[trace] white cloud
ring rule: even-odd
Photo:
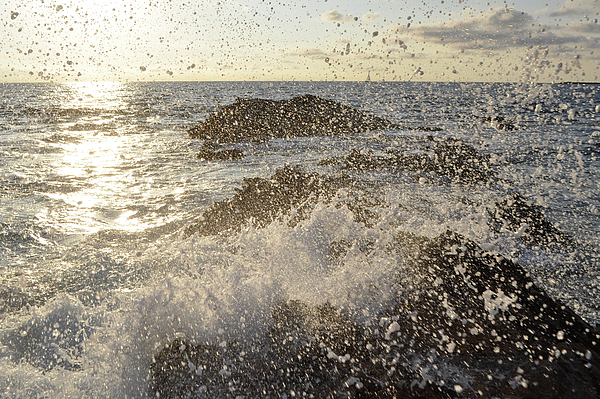
[[[321,15],[322,20],[329,22],[340,22],[344,20],[344,16],[340,11],[333,9]]]
[[[428,24],[416,25],[409,28],[405,25],[399,25],[388,28],[388,33],[404,40],[412,39],[421,40],[426,43],[439,44],[467,49],[492,49],[496,50],[513,47],[544,46],[573,44],[582,45],[597,45],[597,38],[583,35],[583,32],[575,31],[567,26],[553,27],[542,26],[528,13],[506,8],[498,8],[478,16],[472,16],[438,24]]]
[[[600,24],[596,22],[574,22],[576,23],[570,23],[563,29],[574,33],[589,35],[592,34],[600,34]]]
[[[380,13],[378,12],[366,12],[362,17],[363,20],[370,22],[375,22],[379,19],[380,15]]]
[[[339,23],[344,22],[348,22],[358,19],[350,15],[345,15],[339,11],[334,9],[331,10],[325,13],[321,14],[321,18],[323,21],[330,22],[337,22]]]
[[[289,49],[285,50],[285,49],[281,51],[283,56],[298,56],[305,57],[313,59],[322,59],[331,54],[317,48],[298,48],[294,49]]]
[[[586,14],[593,14],[589,17],[595,16],[600,10],[600,2],[597,0],[566,0],[563,6],[559,9],[550,13],[549,15],[555,17],[579,17]]]

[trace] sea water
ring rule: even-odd
[[[272,308],[282,301],[297,299],[310,304],[332,303],[359,322],[368,323],[393,298],[401,258],[385,250],[398,230],[432,238],[450,229],[522,265],[553,298],[560,299],[593,326],[600,322],[600,258],[600,164],[599,89],[596,85],[373,82],[330,82],[114,83],[88,83],[0,84],[0,397],[144,397],[150,395],[148,369],[156,352],[176,338],[226,345],[231,340],[253,342],[266,333]],[[498,178],[489,183],[469,184],[394,170],[346,171],[356,185],[340,190],[331,201],[318,201],[308,218],[292,226],[285,217],[261,229],[251,223],[234,233],[212,237],[186,236],[183,232],[213,203],[232,196],[248,177],[268,178],[284,165],[299,165],[306,171],[337,175],[320,160],[345,156],[352,149],[380,154],[390,150],[418,152],[429,134],[440,140],[459,139],[488,156]],[[309,137],[229,144],[247,154],[242,160],[205,162],[196,158],[203,141],[190,139],[185,130],[206,118],[209,113],[239,97],[283,99],[311,93],[385,118],[405,128],[321,137]],[[577,242],[576,247],[553,249],[528,246],[518,239],[520,232],[491,229],[490,210],[511,193],[518,193],[542,210],[549,221]],[[369,224],[356,219],[350,209],[355,202],[366,203],[376,216]],[[331,258],[331,242],[347,242],[349,250],[341,259]],[[424,126],[442,129],[431,133],[413,129]],[[406,270],[404,284],[418,283]]]

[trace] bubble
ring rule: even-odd
[[[139,67],[140,71],[145,72],[146,71],[146,67],[145,66],[141,66]]]

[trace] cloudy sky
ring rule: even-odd
[[[512,2],[502,1],[436,0],[432,2],[412,0],[305,0],[301,1],[235,0],[66,0],[6,0],[0,19],[0,82],[22,81],[67,80],[92,81],[187,80],[363,80],[370,76],[372,80],[481,81],[600,81],[600,0],[536,0]]]

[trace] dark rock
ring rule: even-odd
[[[493,115],[495,116],[487,116],[482,119],[482,122],[490,125],[490,126],[499,130],[513,130],[516,128],[513,122],[501,116]]]
[[[600,398],[600,367],[597,332],[560,302],[552,299],[534,284],[521,267],[497,254],[486,252],[472,242],[448,231],[433,240],[399,232],[389,250],[402,256],[409,267],[398,268],[398,296],[385,312],[376,316],[372,323],[358,323],[342,311],[328,304],[310,306],[299,301],[287,301],[273,309],[269,332],[260,342],[229,342],[225,345],[197,344],[177,340],[157,354],[150,369],[153,395],[168,398],[282,397],[282,395],[321,398],[397,398],[404,397],[449,398],[453,397]],[[335,249],[344,252],[345,244]]]
[[[319,164],[323,166],[337,164],[345,168],[355,170],[376,170],[381,169],[404,170],[413,172],[432,173],[463,183],[474,183],[488,181],[496,175],[490,165],[488,157],[480,154],[473,147],[458,141],[452,141],[442,142],[433,140],[423,148],[423,152],[407,154],[401,151],[388,150],[385,155],[377,156],[368,151],[351,150],[341,163],[334,160],[324,160]]]
[[[398,235],[398,241],[416,241],[412,247],[420,247],[415,257],[412,251],[403,254],[411,266],[420,271],[423,278],[399,309],[414,316],[412,322],[406,319],[399,321],[399,338],[413,342],[412,348],[428,349],[437,346],[437,351],[451,353],[450,357],[469,364],[467,371],[484,396],[547,398],[574,397],[597,397],[600,393],[600,374],[597,343],[599,337],[596,331],[562,303],[551,298],[531,281],[527,273],[518,265],[496,254],[485,252],[475,244],[451,232],[427,241],[407,235]],[[451,343],[455,345],[452,350],[447,346]],[[488,374],[494,376],[492,380],[487,379]]]
[[[223,160],[231,160],[240,159],[246,156],[242,150],[236,148],[232,149],[227,149],[219,150],[219,145],[214,142],[206,140],[203,144],[197,156],[198,159],[206,161]]]
[[[307,211],[316,203],[319,197],[328,197],[335,192],[331,185],[331,181],[315,173],[304,172],[298,167],[287,166],[282,169],[278,169],[270,179],[258,178],[245,178],[243,188],[237,190],[232,198],[217,202],[202,214],[202,220],[186,229],[186,234],[214,235],[228,231],[238,231],[244,225],[252,222],[259,227],[264,227],[279,217],[287,214],[293,209],[297,209],[296,221],[302,219]]]
[[[516,193],[509,196],[501,202],[496,203],[496,209],[489,211],[491,218],[491,228],[498,232],[504,228],[515,233],[519,232],[519,238],[523,241],[530,245],[559,246],[574,246],[573,238],[562,232],[550,223],[545,217],[538,206],[532,205],[520,194]]]
[[[188,130],[190,137],[208,140],[214,140],[220,143],[233,142],[246,139],[257,141],[264,141],[273,138],[286,138],[361,132],[370,130],[395,129],[400,127],[382,118],[374,116],[340,103],[310,95],[305,95],[286,100],[248,99],[236,99],[235,103],[225,106],[218,111],[210,114],[208,118],[199,125],[193,127]],[[436,128],[423,128],[429,131],[440,130]]]
[[[0,315],[11,312],[15,312],[27,306],[34,306],[39,305],[38,299],[34,297],[29,293],[24,291],[18,287],[13,287],[6,285],[2,285],[0,288]]]

